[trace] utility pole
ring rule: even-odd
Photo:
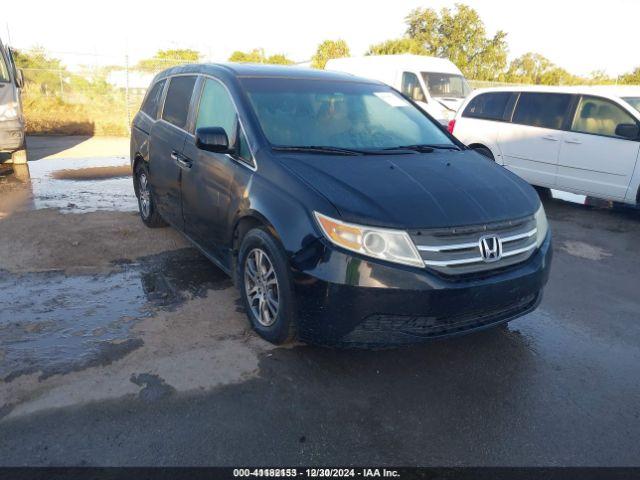
[[[125,101],[126,105],[127,125],[127,129],[130,134],[131,118],[130,106],[129,97],[129,57],[127,52],[125,55]]]

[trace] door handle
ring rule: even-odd
[[[575,144],[577,145],[582,144],[582,142],[578,140],[572,139],[567,139],[566,138],[565,143],[571,144]]]
[[[558,141],[558,138],[550,135],[546,135],[542,137],[545,140],[554,141]]]
[[[179,161],[179,155],[177,151],[173,150],[170,155],[171,159],[175,161]]]
[[[192,160],[187,157],[180,155],[179,155],[177,159],[177,162],[180,167],[186,169],[190,169],[192,166]]]

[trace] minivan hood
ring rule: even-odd
[[[535,213],[539,205],[538,195],[531,186],[507,170],[473,151],[439,151],[421,154],[357,156],[340,156],[301,154],[282,156],[283,164],[300,178],[327,198],[336,208],[344,221],[368,225],[407,229],[422,228],[439,228],[479,224],[516,219]]]

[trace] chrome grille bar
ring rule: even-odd
[[[421,245],[417,245],[417,249],[420,251],[435,252],[444,252],[462,250],[478,247],[478,242],[469,242],[465,243],[455,244],[437,246]],[[537,234],[537,227],[527,232],[502,238],[501,239],[502,243],[508,243],[527,238]]]

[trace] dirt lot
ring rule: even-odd
[[[596,208],[554,199],[545,202],[553,231],[556,250],[551,280],[540,309],[505,328],[415,347],[386,351],[342,351],[299,345],[278,349],[260,340],[249,329],[231,281],[170,229],[147,230],[137,218],[124,141],[92,144],[92,140],[39,138],[29,142],[42,158],[29,164],[29,175],[4,168],[0,180],[0,465],[225,465],[238,464],[567,465],[637,465],[640,454],[640,298],[637,293],[640,276],[640,213]]]

